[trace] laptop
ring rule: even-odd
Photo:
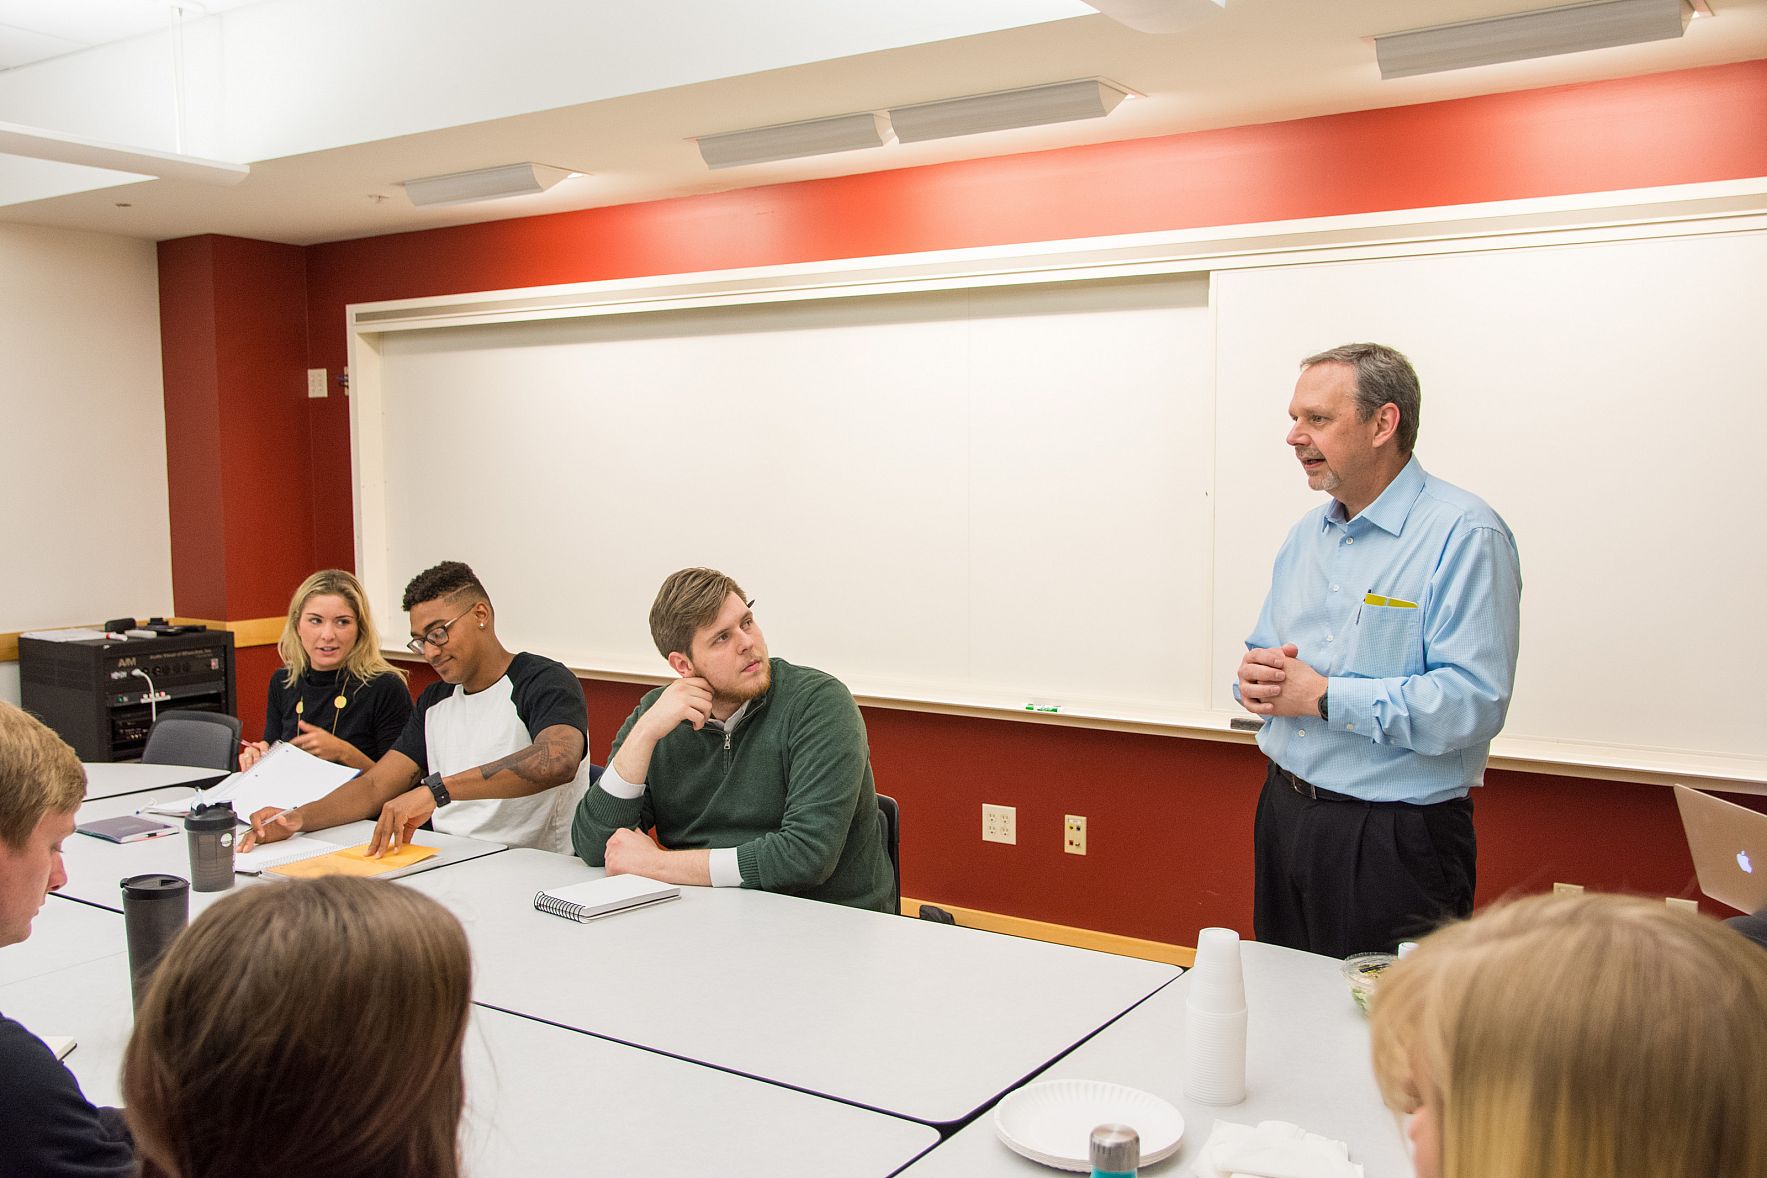
[[[1767,815],[1678,784],[1674,790],[1702,893],[1709,897],[1748,914],[1767,908]]]

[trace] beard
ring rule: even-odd
[[[716,691],[715,696],[717,700],[738,705],[759,697],[767,692],[771,685],[771,665],[768,659],[762,658],[760,671],[753,676],[740,680],[729,688]]]

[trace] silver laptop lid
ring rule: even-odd
[[[1767,907],[1767,815],[1684,786],[1673,787],[1701,889],[1708,897],[1749,914]]]

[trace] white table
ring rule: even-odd
[[[225,778],[229,771],[201,767],[131,763],[83,762],[87,784],[85,798],[89,800],[181,786],[188,790],[208,786]]]
[[[0,948],[0,986],[37,976],[123,951],[120,922],[116,913],[55,895],[50,895],[32,925],[30,935],[24,942]]]
[[[1187,1177],[1216,1119],[1252,1124],[1265,1120],[1284,1120],[1349,1143],[1351,1160],[1364,1164],[1366,1178],[1410,1178],[1412,1171],[1396,1117],[1383,1105],[1371,1069],[1367,1021],[1351,1000],[1338,960],[1248,941],[1242,946],[1249,1016],[1246,1101],[1236,1106],[1211,1107],[1186,1100],[1182,1092],[1184,1048],[1183,1019],[1188,977],[1166,988],[1037,1078],[1096,1078],[1141,1089],[1171,1101],[1185,1117],[1185,1132],[1179,1153],[1143,1172]],[[903,1178],[1046,1176],[1054,1171],[1016,1155],[997,1139],[990,1114],[967,1126],[906,1171]]]
[[[143,816],[181,828],[174,835],[120,845],[76,832],[63,842],[63,853],[70,882],[58,894],[121,912],[120,880],[134,875],[159,872],[191,878],[188,841],[181,829],[182,819],[149,814]],[[440,848],[437,855],[379,878],[396,879],[504,851],[500,844],[423,830],[415,841]],[[187,799],[188,790],[170,789],[87,801],[78,812],[78,822],[128,815],[151,803]],[[309,833],[309,837],[344,847],[366,844],[373,835],[374,822],[361,821]],[[191,916],[232,891],[205,893],[190,891]],[[235,875],[235,886],[258,884],[258,877]]]
[[[701,1066],[476,1005],[466,1039],[467,1096],[462,1138],[467,1174],[490,1176],[590,1172],[664,1178],[695,1178],[702,1175],[821,1178],[828,1173],[884,1178],[938,1142],[931,1127]],[[38,1034],[74,1036],[79,1045],[66,1061],[94,1104],[119,1104],[121,1059],[133,1025],[121,916],[68,901],[55,901],[57,908],[39,925],[61,926],[73,914],[107,923],[110,954],[0,986],[0,1010]],[[0,950],[2,961],[17,948]]]
[[[536,891],[601,875],[574,858],[523,848],[404,881],[449,906],[464,922],[474,949],[476,999],[493,1007],[936,1125],[964,1120],[1179,974],[1169,966],[743,889],[683,888],[681,899],[581,925],[536,911],[531,904]]]

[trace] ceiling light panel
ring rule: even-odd
[[[1681,37],[1692,11],[1683,0],[1595,0],[1588,2],[1374,36],[1377,58],[1383,80]]]
[[[1102,117],[1110,113],[1130,92],[1098,79],[1085,79],[936,101],[891,109],[888,114],[898,140],[905,143]]]
[[[873,111],[699,137],[695,141],[707,167],[714,170],[745,165],[880,147],[889,140],[889,125]]]
[[[422,207],[451,205],[535,194],[545,191],[572,174],[570,170],[528,162],[404,181],[402,185],[413,205]]]

